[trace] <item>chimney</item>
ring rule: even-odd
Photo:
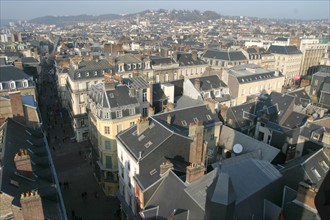
[[[20,201],[22,208],[23,219],[26,220],[44,220],[45,218],[44,214],[43,209],[41,198],[37,191],[33,191],[35,192],[29,193],[30,192],[22,193],[21,196]]]
[[[171,124],[171,122],[172,118],[170,114],[168,114],[167,117],[167,122],[170,126]]]
[[[206,169],[205,168],[205,161],[206,155],[207,143],[204,143],[203,137],[204,133],[204,126],[202,125],[202,121],[197,123],[190,123],[189,128],[189,137],[193,137],[193,141],[190,145],[190,148],[189,161],[191,164],[186,169],[186,182],[190,183],[198,179],[204,175]]]
[[[137,122],[137,134],[138,136],[142,134],[149,126],[149,122],[147,118],[142,118],[142,117],[138,119]]]
[[[153,106],[149,105],[148,110],[148,116],[150,116],[154,115],[154,110]]]
[[[317,189],[313,186],[303,181],[301,183],[300,181],[298,188],[297,197],[296,199],[306,205],[314,209],[316,209],[315,202],[314,204],[315,197],[317,193]]]
[[[147,89],[147,100],[150,105],[153,105],[153,85],[149,83],[149,85]]]
[[[9,95],[12,111],[13,119],[23,124],[25,124],[26,120],[25,121],[25,116],[22,102],[21,93],[20,91],[16,91],[14,92],[10,92],[8,93]]]
[[[32,168],[30,156],[28,154],[27,150],[24,150],[20,149],[20,152],[16,153],[14,159],[15,166],[17,171],[22,175],[30,179],[34,179],[34,177],[32,173]]]
[[[173,164],[168,160],[164,162],[160,165],[160,175],[162,176],[167,170],[172,169],[173,169]]]
[[[115,88],[115,82],[111,73],[105,72],[104,75],[104,84],[105,90],[114,90]]]
[[[194,86],[198,92],[199,90],[200,92],[200,81],[197,77],[194,81]]]
[[[192,59],[195,61],[197,61],[198,57],[197,50],[193,50],[192,53]]]
[[[205,98],[207,99],[204,99],[204,105],[205,103],[210,110],[211,110],[212,114],[215,114],[216,113],[215,109],[216,105],[216,103],[213,99],[209,98]]]
[[[220,112],[220,116],[223,121],[226,121],[226,116],[228,108],[228,105],[227,107],[224,103],[222,106],[221,104]]]

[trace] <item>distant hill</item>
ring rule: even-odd
[[[91,15],[86,15],[66,16],[47,16],[35,18],[31,20],[28,21],[32,23],[43,24],[67,24],[81,22],[91,21],[110,20],[117,19],[122,17],[121,15],[113,14],[106,14],[102,15],[95,16]]]

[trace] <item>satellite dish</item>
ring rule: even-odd
[[[235,144],[233,147],[233,152],[236,154],[238,154],[242,152],[243,148],[244,147],[240,144]]]

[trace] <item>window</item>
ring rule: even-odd
[[[218,97],[220,96],[220,92],[218,91],[219,90],[215,91],[215,96]]]
[[[80,94],[79,97],[79,102],[82,103],[84,102],[84,94]]]
[[[130,171],[130,162],[128,160],[127,165],[128,171]]]
[[[167,74],[165,74],[165,80],[163,81],[168,82],[169,80],[169,75]]]
[[[324,172],[325,173],[329,171],[329,166],[327,164],[324,160],[320,161],[319,160],[319,165],[320,165]]]
[[[148,115],[148,109],[147,108],[143,108],[142,111],[142,115],[143,117],[147,117]]]
[[[156,75],[156,80],[155,78],[156,83],[159,83],[159,75]]]
[[[211,116],[209,114],[205,116],[208,118],[206,119],[211,120]]]
[[[86,76],[89,76],[89,72],[86,72]]]
[[[145,89],[143,91],[143,102],[146,102],[147,100],[147,93]]]
[[[90,85],[90,82],[86,82],[86,89],[89,89]]]
[[[135,113],[135,108],[130,108],[129,111],[129,115],[134,115]]]
[[[81,74],[79,73],[77,73],[77,77],[81,77]]]
[[[104,118],[106,119],[110,119],[110,112],[104,112]]]
[[[175,71],[174,76],[174,80],[177,80],[177,73]]]
[[[107,150],[111,150],[111,141],[107,140],[105,140],[105,149]]]
[[[26,88],[28,87],[28,82],[29,81],[25,80],[23,82],[23,87]]]
[[[120,124],[118,125],[117,126],[117,132],[118,134],[121,130],[122,132],[122,125]]]
[[[187,122],[184,120],[182,121],[181,122],[183,126],[187,126]]]
[[[15,89],[16,87],[16,85],[14,81],[10,82],[10,87],[11,89]]]
[[[116,118],[121,118],[122,116],[122,112],[123,111],[119,110],[117,111],[116,112]]]
[[[311,169],[311,170],[314,175],[318,181],[321,180],[321,176],[318,171],[314,168]]]
[[[105,128],[105,134],[110,134],[110,127],[108,126],[103,127]]]
[[[214,134],[211,134],[210,136],[210,140],[214,140]]]
[[[241,95],[243,96],[245,94],[245,90],[243,88],[241,91]]]
[[[94,75],[97,76],[97,71],[96,72],[95,70]]]
[[[4,89],[2,87],[2,83],[0,83],[0,90]]]
[[[131,127],[135,125],[135,122],[133,121],[134,122],[130,122],[130,127]]]
[[[106,168],[108,169],[112,169],[112,160],[111,156],[105,156],[106,162]]]

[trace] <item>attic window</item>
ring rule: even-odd
[[[140,141],[144,139],[146,137],[142,134],[138,139],[138,141]]]
[[[150,171],[150,175],[153,175],[157,173],[157,171],[158,170],[154,169]]]
[[[86,76],[89,76],[89,72],[86,72]]]
[[[96,72],[95,70],[94,75],[97,76],[97,71]]]
[[[184,120],[182,121],[181,122],[183,126],[187,126],[187,122]]]
[[[313,132],[312,135],[312,139],[318,141],[319,141],[320,137],[320,134],[316,133]]]
[[[210,115],[206,115],[207,119],[210,120],[211,120],[211,116]]]
[[[81,74],[79,73],[77,73],[77,77],[81,77]]]
[[[321,180],[321,176],[318,171],[314,168],[311,169],[311,170],[314,175],[317,179],[318,181]]]
[[[15,89],[16,87],[16,85],[14,81],[10,82],[10,87],[11,89]]]
[[[197,117],[194,117],[193,119],[196,124],[198,121],[199,121]]]
[[[152,142],[150,141],[148,142],[144,145],[147,149],[148,148],[152,145]]]
[[[329,167],[325,161],[323,160],[318,162],[320,163],[319,164],[322,168],[325,173],[329,171]]]
[[[25,80],[23,82],[23,87],[26,88],[28,87],[28,82],[29,81]]]

